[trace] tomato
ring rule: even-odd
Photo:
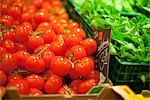
[[[87,76],[94,68],[94,63],[92,59],[88,57],[84,57],[84,58],[79,61],[80,62],[75,63],[74,68],[75,69],[73,69],[75,73],[79,76]]]
[[[86,37],[86,34],[82,28],[78,28],[74,27],[70,29],[72,33],[73,33],[79,36],[83,39],[87,38]]]
[[[13,73],[10,73],[9,75],[8,73],[8,82],[12,82],[16,80],[20,80],[24,78],[19,74],[14,75],[16,74]]]
[[[59,94],[72,95],[76,94],[78,93],[67,86],[65,85],[66,86],[62,86],[57,92],[57,94]]]
[[[14,42],[15,38],[15,33],[13,31],[9,31],[7,32],[3,32],[2,37],[3,35],[3,40],[10,39],[8,40],[13,40]]]
[[[51,63],[51,69],[54,73],[58,75],[63,76],[67,75],[72,68],[72,66],[68,59],[62,56],[56,56],[52,58]]]
[[[26,45],[19,43],[16,42],[15,45],[16,43],[16,47],[17,51],[22,50],[27,50],[27,49]]]
[[[75,34],[68,34],[70,35],[66,35],[65,42],[67,46],[72,47],[72,46],[81,44],[82,40],[82,38]]]
[[[51,75],[50,75],[48,79],[45,83],[44,87],[44,91],[49,94],[51,94],[56,93],[59,89],[59,87],[60,89],[63,84],[62,78],[61,77],[54,74],[53,74]]]
[[[0,86],[4,86],[5,85],[7,81],[7,77],[5,72],[1,70],[0,71]]]
[[[8,4],[4,3],[0,3],[0,13],[3,14],[8,14],[9,11]]]
[[[43,71],[41,75],[45,80],[47,80],[49,76],[53,74],[53,72],[49,69],[47,69]]]
[[[5,23],[3,24],[9,28],[11,28],[14,24],[14,20],[12,16],[7,15],[3,15],[1,19],[2,23]]]
[[[29,38],[27,42],[29,48],[34,50],[36,48],[40,45],[43,45],[44,43],[44,41],[42,37],[38,36],[29,36]]]
[[[30,31],[29,28],[23,25],[19,25],[21,26],[17,26],[15,29],[15,34],[16,32],[15,39],[20,42],[24,42],[28,40],[28,36]]]
[[[80,83],[78,86],[78,93],[83,94],[87,93],[92,87],[97,85],[97,81],[96,81],[93,79],[88,79],[90,80],[86,80],[81,82]]]
[[[27,58],[28,58],[30,54],[25,50],[19,50],[21,51],[17,51],[15,55],[17,61],[17,65],[24,68],[25,66],[25,62]]]
[[[8,52],[4,53],[0,56],[0,70],[2,70],[6,73],[10,73],[14,71],[15,69],[16,68],[17,68],[16,60],[14,56],[15,55],[13,55],[10,53],[6,53]]]
[[[0,46],[0,57],[3,53],[7,52],[6,48],[5,48],[2,46]]]
[[[16,46],[14,42],[14,41],[7,39],[3,41],[2,46],[6,48],[8,52],[13,53],[17,52],[16,51]]]
[[[43,35],[42,36],[43,40],[44,38],[44,43],[51,43],[56,36],[55,32],[50,28],[47,28]]]
[[[100,79],[100,72],[96,70],[92,70],[85,78],[86,79],[94,79],[99,81]]]
[[[77,22],[70,21],[69,27],[70,29],[73,28],[78,28],[79,27],[79,23]]]
[[[38,8],[41,8],[41,4],[42,4],[44,0],[31,0],[33,5],[34,5]]]
[[[37,47],[34,51],[34,54],[37,54],[42,50],[47,47],[46,51],[47,50],[50,49],[50,44],[43,44],[45,45],[41,45]]]
[[[87,53],[88,57],[89,56],[95,53],[97,49],[97,43],[94,39],[90,38],[87,38],[82,41],[82,45],[85,49]]]
[[[32,30],[32,26],[31,23],[27,22],[23,22],[22,25],[26,27],[30,34],[31,31],[32,33],[33,28]]]
[[[75,73],[73,69],[69,72],[69,78],[72,80],[79,79],[79,76]]]
[[[78,92],[78,88],[79,84],[83,81],[79,79],[75,79],[77,80],[73,80],[69,85],[69,89],[70,88],[75,91]]]
[[[41,90],[43,89],[44,85],[44,78],[36,74],[32,74],[26,77],[25,78],[24,80],[29,84],[30,88],[35,88]]]
[[[20,95],[21,94],[28,94],[29,92],[29,86],[27,82],[21,79],[20,80],[16,80],[12,81],[7,84],[7,88],[16,88]]]
[[[30,88],[29,93],[29,95],[38,96],[39,95],[43,95],[43,92],[40,90],[36,88]]]
[[[37,28],[38,29],[42,29],[51,28],[52,27],[50,23],[48,22],[43,22],[39,24]]]
[[[32,54],[34,55],[31,55],[26,59],[25,64],[25,68],[29,71],[36,73],[41,73],[45,68],[45,64],[44,60],[36,55]]]
[[[52,51],[48,49],[46,50],[42,53],[42,57],[45,62],[46,68],[50,69],[50,68],[51,64],[50,66],[52,58],[55,56],[54,52],[52,52]]]
[[[74,45],[70,50],[68,53],[69,54],[66,54],[69,59],[71,58],[71,61],[74,61],[79,60],[87,56],[86,54],[86,50],[80,45]]]

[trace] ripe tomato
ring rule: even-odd
[[[87,93],[92,87],[97,85],[97,81],[96,81],[93,79],[88,79],[90,80],[86,80],[81,82],[80,83],[78,86],[78,93],[83,94]]]
[[[28,57],[30,54],[25,50],[20,50],[16,52],[15,56],[17,61],[17,65],[24,68],[25,66],[25,62]]]
[[[86,37],[86,34],[82,28],[78,28],[74,27],[70,29],[72,33],[73,33],[79,36],[83,39],[87,38]]]
[[[67,86],[65,85],[66,86],[62,86],[57,92],[57,94],[59,94],[72,95],[76,94],[78,93]]]
[[[74,45],[70,50],[68,53],[69,54],[66,54],[69,59],[71,58],[71,61],[74,61],[79,60],[87,56],[86,53],[85,49],[80,45]]]
[[[50,44],[43,44],[45,45],[41,45],[37,47],[34,51],[34,54],[37,54],[42,50],[47,47],[46,51],[47,50],[50,49]]]
[[[48,22],[43,22],[39,24],[37,28],[38,29],[42,29],[51,28],[52,27],[50,23]]]
[[[30,88],[35,88],[41,90],[43,89],[44,85],[44,81],[43,77],[40,76],[36,74],[32,74],[26,77],[25,78],[24,80],[29,84]]]
[[[48,49],[46,50],[42,53],[42,57],[45,62],[46,68],[50,69],[50,68],[51,64],[50,66],[52,58],[55,56],[54,52],[52,52],[52,51]]]
[[[44,60],[36,55],[32,54],[34,55],[31,55],[26,59],[25,64],[25,68],[29,71],[36,73],[41,73],[45,68],[45,64]]]
[[[15,40],[15,33],[14,32],[10,30],[11,31],[5,32],[3,32],[2,37],[3,35],[3,40],[9,39],[10,40]]]
[[[31,23],[27,22],[23,22],[22,25],[26,27],[30,34],[31,31],[32,33],[32,27]]]
[[[54,74],[53,74],[51,75],[50,75],[48,79],[45,83],[44,87],[44,91],[49,94],[51,94],[56,93],[59,89],[59,87],[60,89],[63,84],[62,78],[61,77]]]
[[[41,75],[45,80],[47,80],[49,76],[53,74],[53,72],[49,69],[47,69],[43,71]]]
[[[62,56],[56,56],[52,58],[51,63],[51,69],[54,73],[58,75],[63,76],[67,75],[72,68],[72,66],[68,59]]]
[[[92,70],[86,77],[83,78],[88,79],[94,79],[99,81],[100,79],[100,72],[96,70]]]
[[[7,85],[8,88],[16,88],[20,95],[21,94],[28,94],[29,92],[29,86],[27,82],[21,79],[19,80],[10,81]]]
[[[14,71],[15,69],[16,68],[17,68],[16,60],[14,56],[15,55],[13,55],[10,53],[6,53],[8,52],[4,53],[3,53],[0,58],[1,58],[0,61],[1,59],[0,64],[0,70],[2,70],[6,73],[10,73]]]
[[[73,69],[75,73],[79,76],[87,76],[94,68],[94,63],[92,59],[88,57],[84,57],[84,58],[79,61],[80,62],[75,63],[74,68],[75,69]]]
[[[24,78],[19,74],[15,75],[13,73],[9,73],[11,74],[8,74],[8,82],[12,82],[16,80],[20,80]]]
[[[78,92],[78,88],[79,84],[83,81],[79,79],[75,79],[77,80],[73,80],[69,85],[69,89],[70,88],[75,91]]]
[[[7,39],[3,41],[2,46],[6,48],[8,52],[13,53],[17,52],[16,51],[16,46],[14,41]]]
[[[4,86],[5,85],[7,81],[7,77],[4,71],[0,70],[0,86]]]
[[[38,47],[39,45],[43,45],[44,43],[44,41],[42,37],[38,36],[29,36],[29,38],[27,42],[28,46],[30,49],[34,49]]]
[[[0,57],[3,53],[7,52],[6,48],[5,48],[2,46],[0,46]]]
[[[87,53],[88,57],[89,56],[95,53],[97,49],[97,43],[94,39],[90,38],[87,38],[82,41],[82,45],[85,49]]]
[[[66,34],[65,42],[67,46],[72,47],[72,46],[81,44],[82,40],[82,38],[75,34],[68,34],[67,36]]]
[[[11,28],[14,24],[14,20],[12,16],[7,15],[3,15],[1,19],[2,23],[5,23],[3,24],[9,28]]]
[[[72,80],[79,79],[79,76],[75,73],[73,69],[71,70],[70,70],[69,74],[69,78]]]
[[[36,88],[30,88],[29,93],[29,95],[38,96],[39,95],[43,95],[43,92],[40,90]]]

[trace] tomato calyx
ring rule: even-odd
[[[63,86],[66,91],[70,94],[72,93],[72,90],[66,85]]]
[[[40,35],[44,33],[44,31],[34,31],[36,32],[31,32],[30,35],[33,36]]]

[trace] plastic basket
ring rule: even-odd
[[[144,83],[140,77],[142,76],[140,75],[150,75],[150,64],[144,63],[135,63],[122,61],[116,56],[111,56],[110,60],[110,64],[109,77],[113,83],[114,85],[123,84],[127,85],[137,93],[142,93],[140,92],[144,89],[150,89],[150,78],[148,79],[147,79]]]

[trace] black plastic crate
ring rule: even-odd
[[[125,84],[127,85],[137,93],[142,93],[140,92],[144,89],[148,89],[149,91],[150,87],[150,62],[149,64],[147,63],[135,63],[122,61],[116,56],[111,56],[110,61],[109,77],[113,83],[114,85]],[[141,76],[147,77],[145,75],[149,76],[148,77],[145,81],[145,82],[142,81]]]

